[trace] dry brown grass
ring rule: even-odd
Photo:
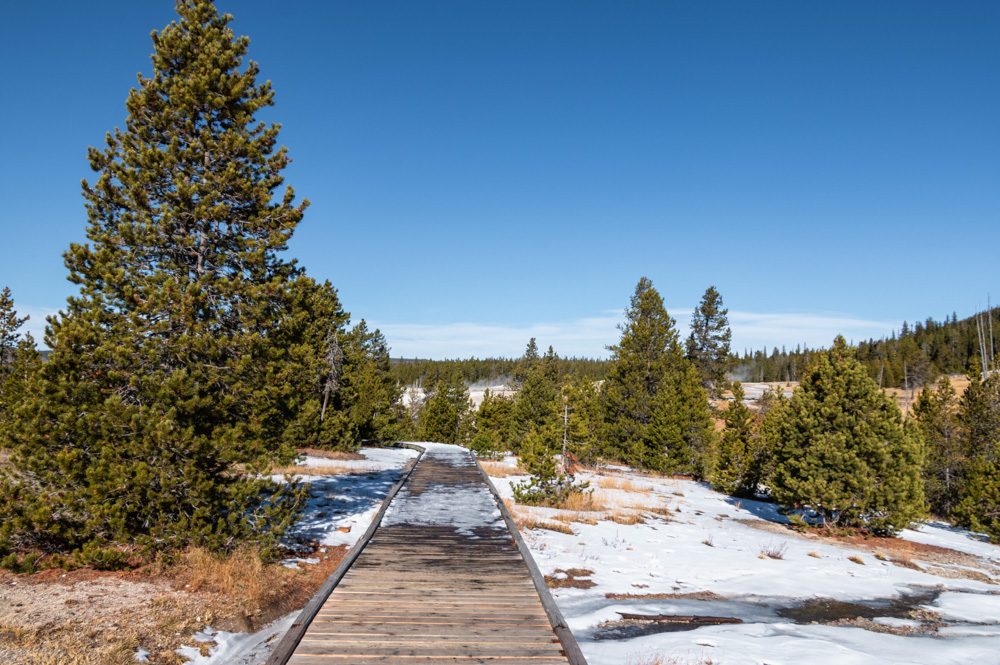
[[[627,525],[641,524],[645,523],[642,514],[631,509],[623,508],[613,510],[608,516],[608,519],[618,524]]]
[[[509,499],[504,499],[505,504],[519,530],[545,529],[570,535],[574,534],[573,530],[568,524],[558,521],[554,522],[541,519],[534,515],[527,509],[521,507],[515,504]]]
[[[592,513],[560,511],[552,517],[559,522],[570,523],[578,523],[590,525],[596,525],[598,520],[596,516]]]
[[[344,461],[347,460],[363,460],[367,459],[364,455],[358,452],[334,451],[312,448],[299,448],[298,452],[312,456],[328,459]]]
[[[850,556],[849,555],[848,560],[859,565],[865,565],[865,563],[863,559],[859,556],[854,555],[856,556]]]
[[[481,461],[479,463],[488,476],[502,478],[519,475],[525,475],[528,473],[519,466],[513,467],[501,462]]]
[[[377,470],[378,466],[354,465],[330,463],[328,464],[312,466],[306,465],[291,465],[272,468],[272,473],[277,474],[306,475],[321,476],[355,474],[367,473]]]
[[[636,483],[631,479],[619,477],[598,477],[593,482],[594,485],[603,489],[614,490],[619,490],[634,493],[640,493],[647,494],[652,492],[652,488],[643,486]]]
[[[258,551],[246,546],[226,555],[215,554],[201,548],[194,548],[185,553],[175,565],[175,575],[194,592],[205,590],[224,594],[246,608],[248,613],[275,603],[286,587],[297,575],[297,571],[277,564],[265,564]]]
[[[908,417],[911,414],[922,388],[909,391],[899,388],[888,388],[884,391],[896,401],[900,409],[904,411],[904,415]],[[964,393],[970,384],[969,378],[963,375],[949,375],[948,378],[950,383],[956,394],[956,398],[961,398]],[[936,388],[936,382],[931,386]]]
[[[562,504],[554,507],[560,510],[576,512],[595,512],[607,509],[592,492],[572,492]]]
[[[25,628],[0,621],[0,654],[4,653],[6,644],[12,645],[12,654],[15,659],[6,662],[39,665],[135,665],[134,655],[141,642],[142,634],[135,629],[123,628],[106,635],[107,631],[81,625],[52,628]],[[161,662],[182,663],[183,659],[172,653],[173,658],[157,661]]]

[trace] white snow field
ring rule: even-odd
[[[875,557],[869,550],[855,550],[751,526],[785,521],[771,503],[733,499],[695,481],[646,477],[618,466],[616,482],[585,472],[577,478],[606,485],[594,494],[603,505],[658,507],[675,511],[671,519],[646,513],[645,523],[626,525],[604,519],[592,525],[572,521],[573,535],[537,528],[522,533],[544,574],[566,577],[555,570],[583,569],[595,586],[588,588],[556,588],[551,590],[590,665],[696,665],[740,665],[971,664],[1000,663],[1000,549],[974,534],[935,522],[902,532],[902,538],[980,556],[977,580],[951,577],[946,563],[932,566],[941,575],[901,566]],[[621,622],[619,613],[739,617],[744,623],[704,626],[681,631],[649,633],[666,624]],[[828,625],[835,618],[853,618],[861,614],[878,628],[916,631],[911,634],[889,634],[847,625]],[[559,511],[518,506],[517,513],[552,522]],[[492,478],[502,496],[512,497],[511,485],[526,477]],[[611,599],[605,594],[669,594],[682,597]],[[912,608],[936,613],[917,620],[908,615]],[[834,601],[864,605],[860,614]],[[919,550],[913,553],[912,563],[922,568]],[[614,489],[615,482],[629,489]]]

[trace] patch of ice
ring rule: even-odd
[[[140,647],[139,647],[133,655],[134,660],[141,663],[145,663],[150,662],[148,657],[152,653]]]

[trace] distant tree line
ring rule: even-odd
[[[888,338],[863,340],[857,346],[857,359],[879,387],[917,389],[935,382],[941,374],[965,374],[973,363],[982,366],[985,355],[988,359],[1000,345],[1000,309],[992,307],[989,311],[960,320],[955,313],[941,322],[930,319],[912,324],[904,321],[898,336],[894,331]],[[733,359],[732,376],[743,381],[766,382],[799,381],[808,367],[812,365],[819,351],[800,346],[791,351],[774,347],[770,353],[765,350],[747,351]]]
[[[435,386],[439,380],[444,380],[454,375],[469,385],[485,383],[498,384],[513,380],[514,375],[520,366],[520,358],[489,358],[479,359],[474,357],[469,359],[438,360],[391,358],[392,373],[401,386]],[[571,357],[556,357],[556,372],[560,380],[571,375],[582,375],[594,380],[602,380],[607,370],[608,360]]]

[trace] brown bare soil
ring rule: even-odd
[[[546,585],[550,588],[574,588],[587,589],[597,585],[587,577],[593,575],[594,570],[572,568],[567,570],[557,569],[553,573],[565,573],[567,577],[563,578],[552,575],[545,576]]]
[[[343,558],[346,548],[328,548],[313,555],[321,562],[295,571],[275,564],[263,565],[243,553],[223,560],[193,551],[168,566],[154,564],[143,569],[112,572],[79,569],[71,571],[52,569],[29,575],[17,575],[0,570],[0,662],[39,665],[134,665],[134,654],[139,646],[150,652],[151,663],[180,663],[184,660],[173,651],[183,644],[197,645],[189,636],[206,626],[233,632],[250,632],[304,605]]]

